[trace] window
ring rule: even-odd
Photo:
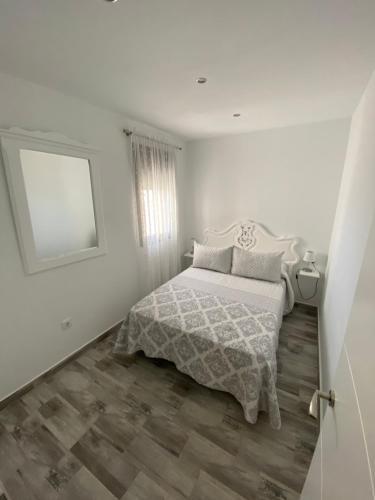
[[[147,145],[133,143],[133,157],[135,173],[135,188],[137,207],[137,214],[140,242],[141,246],[153,247],[176,237],[177,227],[175,172],[175,164],[173,152],[162,150],[157,147],[153,148]]]
[[[177,208],[175,174],[176,157],[174,148],[156,141],[133,134],[132,139],[132,157],[133,161],[137,224],[139,236],[141,266],[145,291],[146,293],[170,279],[177,274],[179,267],[179,260],[177,238]]]

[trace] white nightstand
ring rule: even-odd
[[[308,301],[315,298],[318,293],[320,274],[319,270],[313,269],[315,270],[303,269],[299,269],[296,273],[296,278],[298,290],[301,299]]]
[[[297,275],[309,278],[319,279],[320,278],[320,274],[318,270],[314,270],[308,271],[304,269],[300,269],[297,271]]]

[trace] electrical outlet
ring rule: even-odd
[[[63,330],[67,330],[71,328],[72,326],[72,318],[70,317],[66,318],[61,322],[61,329]]]

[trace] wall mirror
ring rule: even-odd
[[[106,249],[98,169],[96,163],[96,152],[86,146],[56,134],[32,133],[18,129],[8,131],[0,130],[2,153],[20,248],[26,272],[33,273],[92,257],[103,255]]]

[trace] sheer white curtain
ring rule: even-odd
[[[150,291],[168,280],[178,273],[178,257],[177,212],[175,169],[176,161],[175,148],[159,142],[132,134],[132,158],[134,171],[136,210],[139,242],[142,249],[145,280],[145,291]]]

